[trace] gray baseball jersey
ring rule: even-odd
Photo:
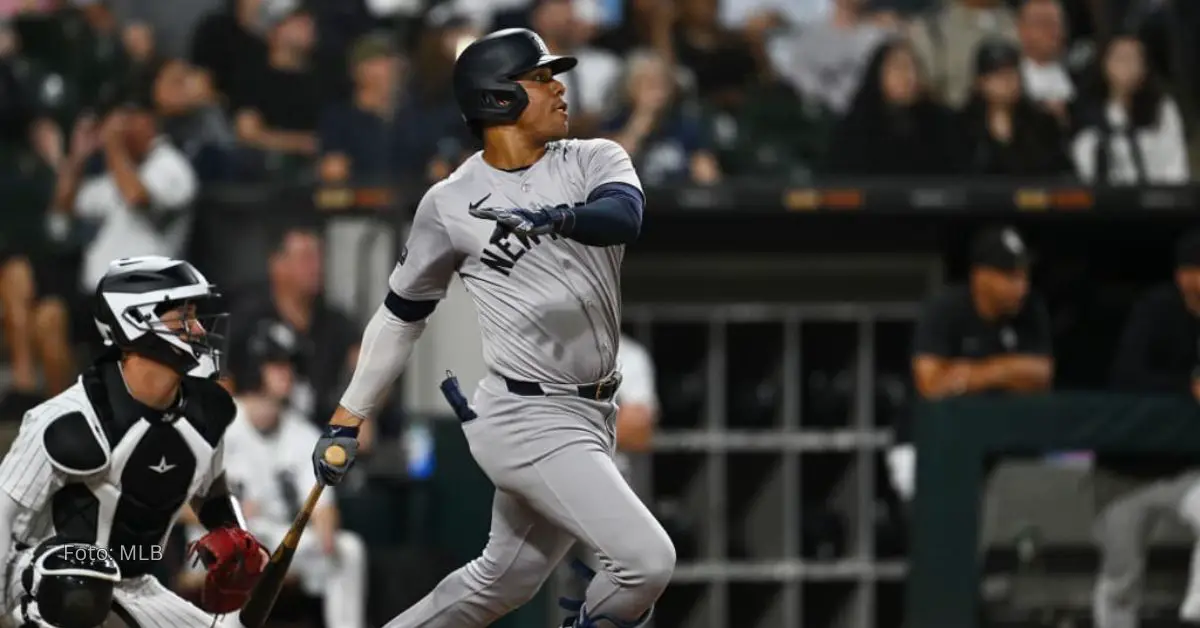
[[[610,400],[581,398],[576,391],[528,396],[512,393],[500,377],[547,384],[585,384],[600,381],[616,370],[620,331],[620,269],[624,247],[592,247],[561,237],[520,238],[489,220],[471,217],[471,207],[534,208],[583,205],[594,191],[607,184],[641,185],[628,156],[618,144],[607,140],[568,140],[550,143],[546,155],[531,167],[515,172],[497,171],[475,154],[447,179],[430,189],[419,205],[408,244],[389,282],[392,292],[416,302],[442,299],[452,275],[457,271],[477,305],[488,372],[474,394],[478,417],[463,424],[463,432],[476,462],[496,487],[491,530],[483,555],[443,579],[426,597],[387,624],[386,628],[482,628],[529,600],[575,543],[582,540],[616,576],[594,578],[585,599],[588,613],[636,625],[666,587],[675,563],[674,549],[665,531],[625,481],[614,463],[616,405]]]
[[[569,140],[550,143],[546,155],[531,167],[510,172],[491,167],[478,152],[449,177],[428,190],[418,207],[406,246],[389,281],[392,292],[413,301],[441,300],[454,273],[458,272],[478,309],[485,363],[495,373],[518,380],[551,383],[592,383],[614,372],[621,328],[620,270],[624,246],[592,247],[558,236],[520,237],[487,220],[473,217],[467,212],[474,207],[537,209],[585,204],[591,192],[603,184],[620,183],[642,187],[627,153],[616,143],[605,139]]]

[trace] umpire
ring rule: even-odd
[[[1101,565],[1093,600],[1096,628],[1135,628],[1138,624],[1148,534],[1161,517],[1179,518],[1200,535],[1200,464],[1194,459],[1155,454],[1153,458],[1104,454],[1098,457],[1094,479],[1098,516],[1094,527],[1101,553]],[[1112,371],[1112,387],[1134,393],[1183,395],[1200,399],[1200,229],[1186,234],[1177,244],[1175,280],[1152,289],[1134,305],[1120,341]],[[1179,613],[1185,621],[1200,621],[1200,545],[1193,552],[1189,590]]]

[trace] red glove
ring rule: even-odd
[[[252,590],[269,560],[269,553],[261,543],[246,530],[233,527],[221,527],[213,530],[188,547],[188,558],[195,554],[196,560],[202,562],[207,572],[199,606],[208,613],[225,614],[239,610],[247,601]]]

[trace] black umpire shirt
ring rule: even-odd
[[[913,356],[932,356],[946,359],[979,360],[1006,354],[1052,357],[1052,333],[1048,311],[1041,299],[1032,294],[1028,296],[1021,310],[1013,317],[991,321],[981,318],[974,307],[969,286],[950,286],[927,302],[917,321],[913,343]],[[911,441],[911,425],[901,425],[896,438],[903,442]]]
[[[1122,392],[1149,394],[1166,394],[1192,397],[1191,383],[1200,371],[1200,322],[1185,306],[1182,295],[1173,282],[1150,289],[1133,307],[1118,345],[1111,373],[1113,388]],[[1101,454],[1098,463],[1105,468],[1132,476],[1149,477],[1165,477],[1195,466],[1197,462],[1194,458],[1173,457],[1157,453],[1152,457],[1131,455]]]

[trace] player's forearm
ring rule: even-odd
[[[636,240],[640,232],[644,203],[640,191],[628,184],[609,184],[600,187],[591,194],[587,203],[581,206],[565,210],[558,230],[560,234],[586,245],[599,247],[629,244]]]
[[[394,314],[386,305],[382,305],[371,318],[364,331],[357,363],[354,373],[331,423],[335,425],[358,425],[347,421],[355,418],[360,421],[373,417],[383,397],[400,375],[410,356],[413,348],[425,328],[425,320],[406,321]]]
[[[220,475],[213,483],[206,495],[193,500],[192,507],[200,524],[206,529],[211,530],[222,527],[236,527],[244,529],[247,527],[240,505],[226,484],[224,475]]]

